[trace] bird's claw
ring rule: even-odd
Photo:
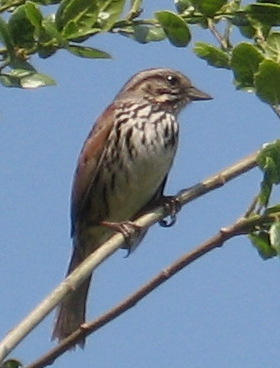
[[[141,226],[135,224],[134,222],[130,221],[115,222],[107,221],[102,221],[101,220],[100,225],[108,227],[115,231],[119,232],[124,236],[125,240],[125,245],[121,248],[127,250],[127,253],[125,257],[128,257],[131,252],[134,248],[133,246],[135,242],[142,233],[143,229]]]
[[[161,198],[162,204],[163,205],[165,209],[166,215],[169,219],[163,219],[159,221],[159,225],[163,227],[170,227],[174,225],[177,219],[177,214],[181,209],[181,204],[178,199],[177,197],[171,196],[165,196]]]

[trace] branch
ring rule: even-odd
[[[229,43],[227,39],[220,34],[215,26],[213,20],[209,18],[207,19],[208,23],[208,27],[210,31],[215,38],[219,43],[221,47],[224,51],[228,51],[229,47]]]
[[[222,228],[219,232],[190,252],[184,255],[178,259],[172,264],[158,274],[126,299],[104,314],[92,321],[93,322],[85,323],[83,326],[61,342],[58,346],[52,349],[36,361],[25,367],[26,368],[41,368],[51,364],[61,355],[81,339],[93,333],[137,304],[141,300],[151,292],[185,267],[212,250],[223,245],[228,240],[238,235],[246,234],[252,231],[252,222],[245,218],[243,218],[226,228]]]
[[[8,2],[0,7],[0,11],[1,13],[5,11],[10,9],[11,8],[16,7],[20,5],[25,3],[25,0],[17,0],[13,2]]]
[[[126,18],[128,21],[132,21],[139,16],[142,12],[143,11],[142,6],[142,0],[137,0],[132,2],[131,3],[131,9],[130,9],[128,14]]]
[[[0,362],[19,344],[21,340],[41,322],[61,301],[68,294],[85,280],[89,276],[91,272],[103,262],[119,248],[125,242],[122,234],[118,233],[113,236],[92,254],[76,269],[48,296],[15,328],[4,338],[0,344]],[[227,182],[257,166],[256,160],[258,151],[222,171],[212,176],[200,183],[188,189],[180,191],[177,196],[179,202],[183,205],[217,188],[222,186]],[[145,228],[154,224],[163,219],[166,215],[166,210],[163,206],[159,206],[152,211],[142,216],[134,223]]]

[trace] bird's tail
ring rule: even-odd
[[[86,303],[89,287],[92,275],[85,280],[84,280],[82,284],[64,300],[58,308],[57,318],[55,324],[52,337],[54,339],[56,338],[60,341],[67,337],[80,327],[85,321]],[[80,253],[78,248],[74,246],[74,248],[67,275],[71,273],[84,259]],[[83,347],[85,343],[84,339],[78,343],[80,347]]]

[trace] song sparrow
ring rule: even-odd
[[[148,206],[162,196],[167,177],[177,149],[178,133],[177,115],[184,106],[195,100],[210,100],[210,96],[194,87],[189,79],[181,73],[172,69],[160,68],[155,68],[142,71],[131,78],[124,86],[97,121],[90,133],[82,149],[78,162],[73,184],[71,213],[72,227],[71,234],[73,238],[73,253],[67,274],[74,270],[89,254],[93,252],[115,232],[107,226],[102,225],[102,221],[113,222],[119,222],[135,219],[139,214],[143,213]],[[54,338],[63,339],[77,329],[85,321],[86,300],[91,277],[89,277],[61,303],[53,334]],[[84,340],[79,343],[83,346]]]

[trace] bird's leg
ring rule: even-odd
[[[104,226],[121,233],[125,238],[129,238],[134,235],[135,232],[140,232],[142,229],[142,227],[138,225],[131,221],[123,221],[119,222],[107,221],[101,221],[99,225]]]
[[[163,205],[166,213],[166,216],[170,218],[168,220],[163,218],[160,222],[159,220],[159,225],[163,227],[170,227],[174,225],[176,221],[177,217],[176,218],[177,213],[181,210],[181,205],[177,197],[175,196],[163,196],[159,199],[160,205]]]
[[[127,257],[135,247],[134,248],[134,244],[142,234],[144,229],[140,226],[131,221],[114,222],[108,221],[101,221],[99,225],[107,227],[115,231],[119,232],[124,236],[126,244],[121,248],[126,249],[127,249],[128,252],[126,256]]]

